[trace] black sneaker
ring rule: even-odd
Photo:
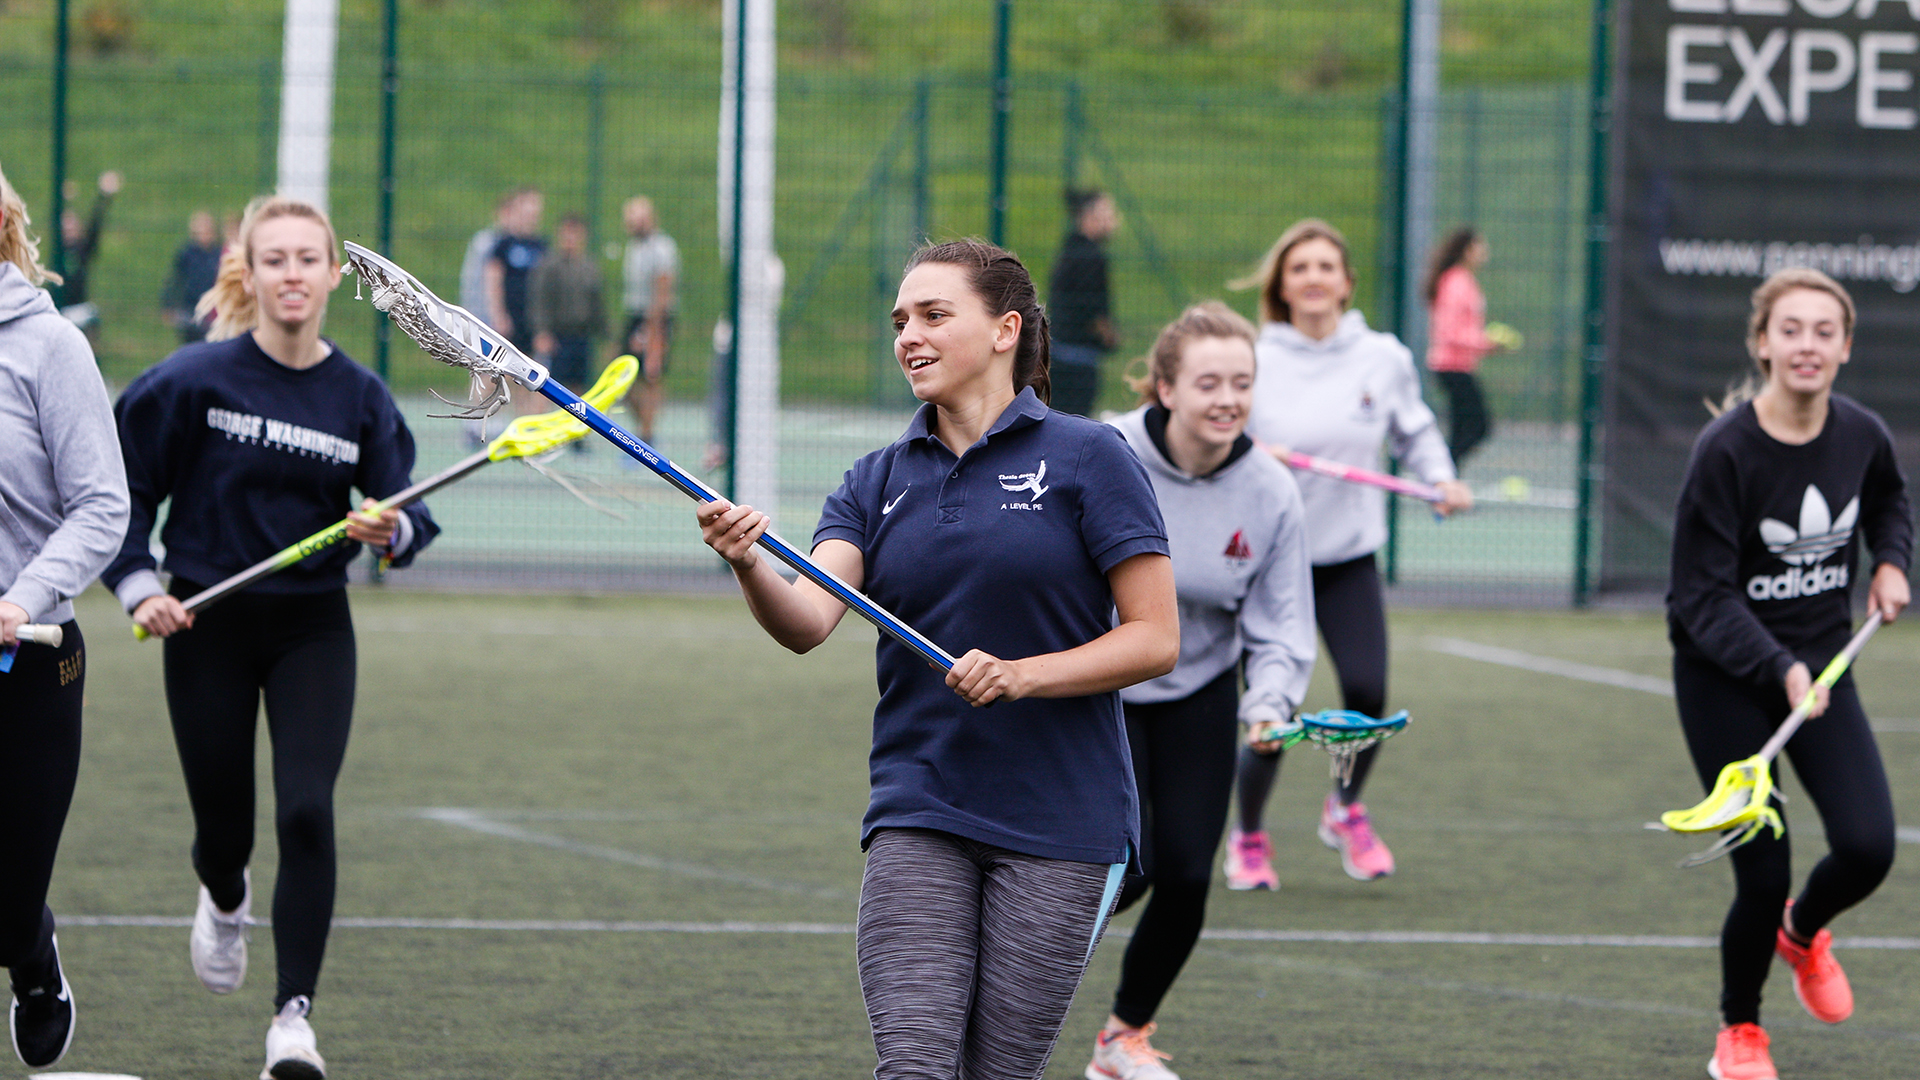
[[[10,1015],[10,1026],[13,1044],[18,1056],[27,1066],[37,1068],[52,1065],[64,1056],[71,1044],[74,1029],[75,1011],[71,991],[59,962],[57,936],[54,940],[54,976],[47,984],[25,991],[15,988]]]

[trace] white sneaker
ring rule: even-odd
[[[259,1080],[325,1080],[324,1062],[317,1051],[315,1034],[307,1019],[312,1004],[308,996],[302,995],[289,999],[271,1023],[265,1040],[266,1062]]]
[[[190,957],[194,973],[208,990],[217,994],[228,994],[238,989],[244,980],[247,966],[247,942],[251,900],[250,874],[244,870],[245,892],[240,905],[234,912],[222,912],[216,906],[207,887],[201,886],[190,937]]]
[[[1086,1080],[1180,1080],[1179,1076],[1160,1063],[1171,1056],[1153,1048],[1148,1040],[1158,1025],[1150,1023],[1143,1027],[1099,1032],[1092,1058],[1083,1074]]]

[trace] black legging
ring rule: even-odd
[[[1142,819],[1142,877],[1129,880],[1121,892],[1119,911],[1131,905],[1151,888],[1151,895],[1126,950],[1112,1013],[1134,1028],[1149,1022],[1189,956],[1203,926],[1212,862],[1225,825],[1233,780],[1237,729],[1238,671],[1230,669],[1191,696],[1171,702],[1125,705],[1125,715]]]
[[[1373,717],[1383,716],[1386,704],[1388,644],[1383,592],[1373,553],[1346,562],[1312,567],[1316,622],[1338,678],[1344,708]],[[1243,746],[1238,769],[1240,829],[1248,833],[1260,831],[1264,808],[1280,767],[1281,753],[1257,753]],[[1342,806],[1357,802],[1380,749],[1377,744],[1356,754],[1350,777],[1339,786],[1338,796]]]
[[[1896,828],[1888,780],[1851,675],[1834,685],[1827,712],[1801,729],[1787,744],[1784,754],[1821,817],[1830,851],[1813,869],[1793,909],[1794,930],[1810,938],[1840,913],[1870,895],[1888,874],[1895,854]],[[1791,886],[1790,845],[1786,834],[1775,840],[1770,828],[1731,855],[1737,891],[1722,930],[1723,1016],[1727,1024],[1758,1023],[1762,989],[1773,959],[1775,936]],[[1705,789],[1711,790],[1723,766],[1756,754],[1790,711],[1783,686],[1758,687],[1706,662],[1676,655],[1674,662],[1676,700],[1683,733]]]
[[[84,642],[76,621],[63,623],[64,642],[59,648],[20,644],[11,672],[0,674],[0,823],[0,959],[0,965],[9,968],[12,985],[23,991],[47,984],[52,973],[54,919],[45,901],[61,835],[76,784],[81,750],[81,722],[85,669]]]
[[[356,650],[346,592],[340,589],[316,595],[241,594],[199,613],[194,627],[166,639],[164,665],[167,699],[195,822],[193,866],[221,910],[233,910],[244,897],[243,875],[254,841],[256,720],[263,691],[270,737],[280,860],[271,910],[278,968],[277,1007],[297,995],[313,996],[325,950],[337,884],[332,791],[346,751],[355,689]],[[173,595],[190,595],[201,586],[175,578]]]
[[[1451,457],[1456,468],[1463,467],[1465,458],[1481,445],[1490,433],[1491,423],[1482,387],[1475,373],[1460,371],[1443,371],[1436,374],[1449,399],[1450,430],[1448,443]]]

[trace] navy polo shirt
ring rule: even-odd
[[[863,552],[865,593],[957,657],[974,647],[1006,660],[1076,648],[1113,628],[1113,598],[1105,573],[1132,555],[1169,552],[1164,524],[1146,472],[1116,428],[1052,410],[1023,389],[980,441],[958,458],[933,435],[934,405],[923,405],[898,441],[859,460],[824,506],[814,540],[845,539]],[[1138,836],[1138,807],[1119,694],[999,702],[984,710],[971,707],[944,683],[944,674],[889,636],[881,635],[876,652],[879,691],[870,764],[872,797],[863,826],[863,848],[878,827],[930,828],[1040,857],[1107,864],[1125,861]]]

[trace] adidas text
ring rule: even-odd
[[[1756,575],[1747,582],[1747,593],[1752,600],[1781,600],[1815,595],[1832,590],[1847,588],[1850,580],[1849,569],[1846,565],[1809,567],[1803,570],[1791,569],[1777,576]]]

